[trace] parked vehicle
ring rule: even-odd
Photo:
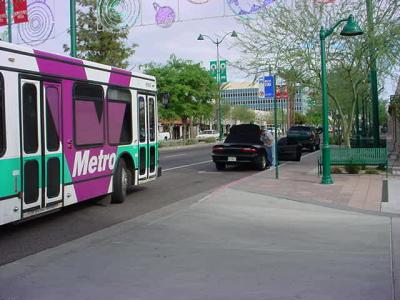
[[[287,143],[290,145],[299,144],[303,147],[307,148],[312,151],[319,150],[320,148],[320,130],[317,130],[314,126],[295,125],[288,129],[287,136]]]
[[[165,141],[170,139],[171,137],[170,133],[168,132],[159,132],[158,135],[158,141]]]
[[[216,145],[212,148],[212,158],[217,170],[224,170],[227,165],[238,165],[245,164],[253,166],[258,170],[263,170],[272,163],[266,160],[266,150],[264,144],[260,141],[261,131],[259,125],[249,124],[242,124],[231,127],[230,131],[224,143]],[[301,144],[289,145],[281,138],[278,143],[278,160],[288,160],[299,161],[301,157]]]
[[[219,137],[219,133],[215,130],[207,130],[200,132],[200,134],[196,137],[198,141],[204,141],[208,139],[213,138],[218,139]]]

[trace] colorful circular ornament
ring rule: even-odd
[[[161,27],[163,28],[167,28],[171,26],[175,22],[176,16],[175,12],[171,7],[167,6],[161,6],[155,2],[154,1],[153,6],[156,12],[155,19],[156,24]]]

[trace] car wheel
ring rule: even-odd
[[[316,150],[320,150],[320,144],[318,143],[315,148]]]
[[[121,203],[125,201],[128,189],[130,185],[130,173],[126,166],[124,159],[121,158],[118,163],[117,166],[113,179],[113,192],[111,196],[111,203]]]
[[[310,148],[310,151],[313,152],[314,152],[316,148],[314,144],[312,144]]]
[[[222,162],[215,162],[216,169],[219,171],[221,171],[225,170],[226,166],[226,164]]]
[[[260,171],[265,170],[266,166],[267,168],[267,162],[266,157],[263,153],[262,155],[259,155],[259,156],[256,163],[256,169]]]

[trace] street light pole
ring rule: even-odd
[[[366,0],[367,12],[368,36],[368,44],[370,55],[370,73],[371,85],[372,107],[372,115],[374,147],[380,147],[379,121],[379,105],[378,94],[377,75],[376,56],[376,52],[374,38],[374,32],[373,9],[373,5],[371,0]]]
[[[7,10],[8,28],[8,42],[11,43],[12,43],[12,11],[11,0],[7,0]]]
[[[217,75],[218,95],[218,126],[219,138],[221,141],[223,137],[222,118],[221,111],[222,113],[221,104],[221,84],[220,67],[220,63],[219,46],[220,42],[217,37],[216,43],[217,51]]]
[[[321,183],[324,184],[332,184],[333,182],[331,175],[330,162],[329,130],[329,123],[328,118],[329,106],[327,88],[326,54],[325,45],[325,39],[333,33],[336,28],[339,24],[343,22],[347,22],[340,34],[346,36],[353,36],[363,34],[362,30],[360,29],[358,25],[354,20],[351,14],[347,19],[343,19],[338,21],[332,28],[326,29],[322,26],[320,30],[321,63],[321,75],[322,97],[322,108],[323,130],[322,162],[323,169],[323,173]]]
[[[332,184],[333,182],[331,175],[330,164],[330,157],[329,136],[329,132],[328,113],[329,107],[327,89],[327,79],[326,62],[325,39],[327,37],[327,33],[323,26],[321,27],[320,34],[321,58],[321,74],[322,96],[322,109],[323,131],[322,159],[323,171],[322,184]]]
[[[198,40],[204,40],[204,37],[208,38],[212,43],[216,45],[217,51],[217,74],[218,94],[218,123],[219,139],[222,140],[223,136],[222,116],[221,101],[221,86],[220,65],[220,61],[219,46],[229,34],[233,37],[237,37],[237,33],[234,31],[226,33],[221,39],[216,38],[218,39],[214,40],[209,36],[204,34],[200,34],[197,39]]]
[[[77,44],[76,37],[76,0],[70,0],[70,35],[71,43],[70,41],[71,54],[70,52],[71,57],[77,57],[77,47],[76,42]]]

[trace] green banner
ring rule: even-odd
[[[227,82],[227,75],[226,60],[221,60],[220,62],[220,66],[219,70],[220,74],[220,83],[224,83]],[[210,61],[210,74],[218,83],[218,72],[217,61]]]
[[[226,60],[221,60],[220,63],[220,83],[226,83],[227,81],[227,75]]]
[[[215,61],[210,61],[210,74],[217,82],[217,62]]]

